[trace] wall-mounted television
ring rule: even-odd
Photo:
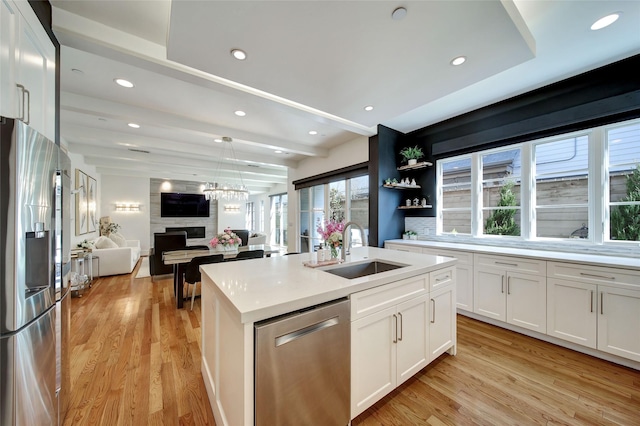
[[[203,194],[169,193],[161,193],[161,217],[210,217],[210,203]]]

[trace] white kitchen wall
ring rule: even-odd
[[[337,146],[331,149],[327,157],[312,157],[299,162],[297,168],[289,170],[289,178],[287,186],[288,200],[288,231],[289,251],[299,251],[299,239],[294,237],[300,235],[299,224],[299,203],[293,181],[317,175],[360,163],[369,161],[369,138],[366,136],[361,136]]]
[[[112,222],[117,223],[121,226],[120,233],[127,239],[140,241],[142,255],[148,255],[150,244],[150,178],[102,175],[102,190],[99,194],[101,216],[109,216]],[[140,211],[134,212],[128,212],[116,211],[116,203],[136,203],[140,205]]]

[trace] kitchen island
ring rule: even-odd
[[[202,266],[202,343],[202,372],[212,410],[219,425],[254,425],[254,324],[260,321],[346,297],[350,302],[351,340],[351,392],[350,417],[356,416],[444,352],[455,354],[455,258],[403,252],[369,247],[353,248],[345,264],[316,268],[304,267],[303,262],[310,260],[310,254],[306,254],[206,265]],[[325,271],[338,267],[366,263],[374,260],[400,266],[396,269],[348,279]],[[389,364],[384,368],[380,368],[381,363]]]

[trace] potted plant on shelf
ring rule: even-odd
[[[417,146],[413,147],[409,147],[403,148],[400,152],[400,156],[401,154],[405,162],[406,160],[409,165],[415,165],[420,158],[424,157],[424,154],[421,148]]]
[[[408,230],[403,233],[403,239],[406,240],[417,240],[417,233],[414,231]]]

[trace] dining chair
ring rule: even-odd
[[[200,266],[206,264],[224,262],[224,254],[217,254],[215,255],[211,255],[196,257],[191,260],[187,265],[185,271],[185,282],[189,285],[187,293],[187,297],[189,297],[189,290],[192,284],[193,285],[193,289],[191,293],[191,310],[193,310],[193,305],[195,297],[197,282],[201,282],[201,277]]]
[[[242,251],[238,252],[238,255],[232,260],[240,260],[249,259],[260,258],[264,257],[264,250],[260,249],[261,250],[256,250]]]

